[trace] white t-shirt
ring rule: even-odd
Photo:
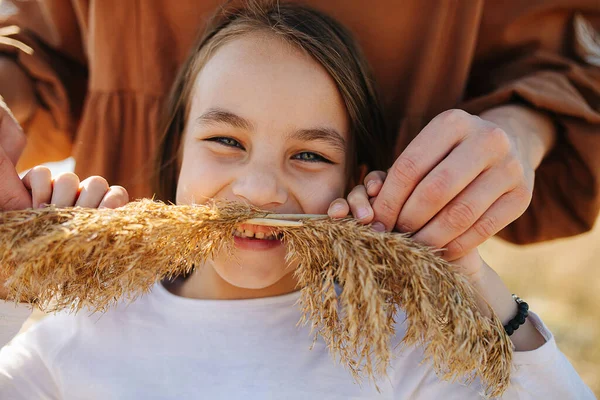
[[[479,399],[482,388],[476,382],[470,386],[440,381],[428,363],[420,365],[423,354],[421,348],[404,348],[393,361],[387,378],[379,382],[381,394],[370,384],[356,385],[345,367],[333,362],[322,340],[318,340],[311,351],[312,338],[309,327],[296,327],[301,312],[296,304],[300,292],[275,297],[246,300],[198,300],[175,296],[158,283],[150,293],[129,304],[123,303],[103,314],[92,314],[81,311],[75,315],[64,312],[43,319],[26,332],[17,336],[0,351],[0,399],[76,399],[303,399]],[[531,320],[548,342],[535,351],[515,353],[511,387],[505,395],[505,399],[594,399],[592,394],[557,347],[552,336],[536,315],[531,314]],[[405,332],[403,315],[399,315],[398,333],[393,343],[398,343]],[[0,329],[16,329],[7,325],[9,320],[0,318]]]

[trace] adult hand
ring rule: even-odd
[[[11,210],[28,208],[32,206],[31,196],[19,177],[15,168],[17,162],[25,146],[26,141],[24,133],[6,105],[0,96],[0,210]]]
[[[375,171],[365,176],[364,187],[370,198],[374,215],[371,221],[378,221],[388,230],[414,233],[413,238],[417,241],[436,248],[446,248],[443,257],[450,261],[459,259],[521,215],[529,205],[532,196],[535,168],[531,162],[529,143],[510,129],[459,110],[449,110],[435,117],[414,139],[387,172]]]

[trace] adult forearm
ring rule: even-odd
[[[29,120],[33,115],[37,106],[33,82],[22,70],[17,63],[8,57],[4,56],[0,56],[0,94],[19,123],[23,124]]]
[[[553,120],[547,115],[538,111],[519,105],[503,105],[486,111],[480,114],[481,118],[494,123],[504,129],[507,133],[516,137],[520,148],[526,154],[530,164],[534,169],[538,167],[544,157],[554,145],[557,133],[557,128]]]

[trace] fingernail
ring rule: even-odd
[[[36,207],[41,209],[50,207],[50,204],[45,203],[41,203]]]
[[[356,214],[357,219],[363,219],[369,216],[370,214],[370,210],[364,207],[359,207]]]
[[[371,227],[374,231],[381,232],[385,232],[386,229],[385,228],[384,224],[383,224],[380,222],[376,222],[372,224]]]
[[[366,186],[367,192],[376,182],[375,180],[371,180],[367,182]]]
[[[335,204],[331,205],[330,211],[333,213],[335,213],[343,211],[344,207],[345,206],[339,203],[333,203]]]

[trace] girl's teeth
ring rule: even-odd
[[[234,232],[234,236],[245,238],[255,238],[261,240],[277,240],[278,236],[274,234],[270,233],[268,234],[264,232],[254,232],[254,231],[242,229],[238,226]]]

